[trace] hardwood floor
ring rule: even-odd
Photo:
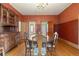
[[[49,53],[48,51],[48,56],[52,56],[50,55],[55,56],[79,56],[79,50],[72,47],[60,40],[59,40],[56,47],[56,52],[53,52]],[[25,50],[24,43],[19,44],[17,47],[16,47],[10,51],[6,53],[6,56],[25,56],[25,52],[24,48]]]
[[[73,47],[72,47],[64,42],[65,41],[59,41],[56,48],[56,55],[59,56],[79,56],[79,50]]]

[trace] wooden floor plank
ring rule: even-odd
[[[60,40],[59,40],[56,47],[56,52],[50,52],[52,53],[48,52],[48,56],[52,56],[50,55],[55,56],[79,56],[79,50],[70,46],[62,41]],[[18,44],[20,45],[16,47],[10,51],[6,53],[6,56],[25,56],[25,49],[24,51],[25,48],[24,43],[20,43],[22,44]]]

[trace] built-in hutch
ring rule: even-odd
[[[5,52],[9,51],[10,49],[16,46],[17,42],[16,43],[17,38],[16,40],[16,35],[18,24],[18,19],[19,19],[17,15],[12,11],[11,10],[6,8],[6,7],[1,4],[0,5],[0,46],[1,44],[3,48],[4,47]]]

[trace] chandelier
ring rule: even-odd
[[[47,7],[48,5],[48,3],[39,3],[35,6],[39,9],[43,9]]]

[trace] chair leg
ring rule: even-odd
[[[25,56],[30,56],[31,54],[30,53],[30,49],[26,49],[25,52]]]
[[[53,47],[53,55],[56,56],[56,49],[57,48]]]
[[[25,49],[25,56],[27,56],[27,49]]]
[[[30,53],[30,57],[31,55],[31,48],[30,51],[29,50]]]
[[[27,47],[25,50],[25,56],[27,56],[28,50],[27,52]]]

